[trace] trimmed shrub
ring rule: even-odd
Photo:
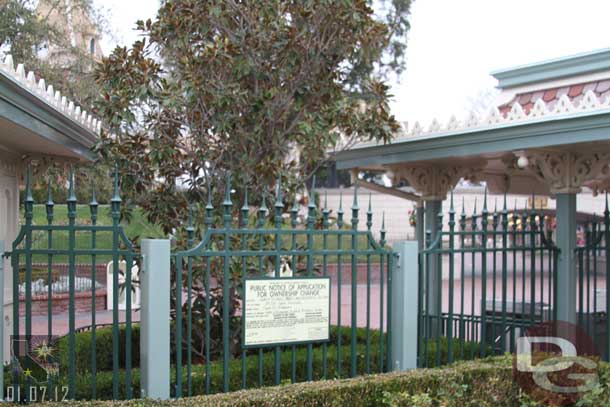
[[[112,327],[104,327],[96,329],[95,338],[96,367],[98,371],[112,370],[113,362],[113,332]],[[75,362],[77,372],[82,373],[91,371],[91,366],[93,350],[92,332],[88,331],[75,334]],[[138,367],[140,362],[140,334],[139,325],[133,323],[131,332],[132,354],[132,367]],[[64,372],[67,371],[69,364],[69,339],[67,335],[58,340],[60,370]],[[119,364],[120,368],[125,368],[125,354],[126,334],[125,325],[119,325]]]
[[[532,405],[513,381],[510,358],[501,357],[470,362],[463,362],[439,369],[423,369],[407,372],[365,376],[352,379],[319,381],[247,390],[230,393],[185,398],[166,402],[147,400],[137,400],[110,402],[97,401],[87,402],[78,402],[79,406],[114,406],[119,407],[142,406],[212,406],[216,407],[231,406],[356,406],[445,406],[449,407],[480,406],[500,406]],[[74,402],[57,404],[63,406],[78,405]]]
[[[112,371],[113,341],[112,327],[104,327],[96,329],[96,367],[98,371]],[[91,371],[91,357],[93,350],[91,336],[92,332],[82,332],[75,335],[76,361],[76,371],[82,373]],[[140,363],[140,334],[139,325],[135,324],[132,327],[132,367],[137,368]],[[63,372],[69,367],[68,336],[59,339],[60,363]],[[122,324],[119,328],[119,368],[125,368],[125,328]],[[434,338],[428,342],[428,367],[436,367],[437,342]],[[473,342],[464,342],[463,359],[470,359],[471,353],[478,357],[480,349],[480,344]],[[442,365],[448,364],[448,340],[444,337],[440,338],[441,349],[440,356]],[[379,350],[380,330],[370,330],[370,339],[371,350]],[[342,326],[341,331],[342,345],[349,345],[351,341],[351,328]],[[357,344],[365,345],[367,340],[367,333],[365,328],[357,328]],[[339,330],[337,326],[331,326],[329,346],[337,345]],[[457,339],[454,343],[454,360],[462,360]],[[249,350],[248,355],[257,354],[259,350]],[[175,350],[172,345],[172,363],[175,359]],[[487,354],[492,354],[489,346]],[[383,334],[384,340],[387,335]]]

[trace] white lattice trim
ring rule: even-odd
[[[26,74],[25,68],[23,64],[19,64],[16,69],[14,66],[12,55],[7,55],[3,63],[0,63],[0,70],[4,72],[17,81],[23,88],[44,101],[58,111],[78,123],[83,127],[97,134],[101,132],[101,122],[85,111],[79,106],[75,106],[74,102],[67,100],[65,96],[62,96],[60,92],[55,90],[51,84],[47,86],[45,80],[41,78],[37,83],[34,72],[30,71]]]

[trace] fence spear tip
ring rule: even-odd
[[[51,180],[49,179],[47,187],[48,191],[47,192],[47,206],[50,206],[54,204],[53,200],[52,187]],[[95,194],[95,190],[94,188],[94,192]]]
[[[74,169],[72,165],[70,165],[69,176],[69,188],[67,201],[72,202],[76,201],[75,190],[75,182],[74,177],[75,179]],[[118,191],[118,186],[116,188]]]
[[[91,199],[90,206],[97,206],[98,204],[96,197],[96,191],[95,184],[92,184],[92,194]],[[49,192],[50,194],[50,189]],[[50,200],[50,195],[49,198]]]

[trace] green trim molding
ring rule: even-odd
[[[364,144],[339,153],[335,157],[338,169],[365,168],[402,163],[417,162],[462,157],[469,157],[528,149],[570,145],[584,143],[606,141],[610,138],[610,108],[605,107],[591,111],[578,111],[558,116],[552,115],[532,120],[516,121],[493,125],[440,132],[431,134],[404,137],[386,145]]]
[[[91,149],[98,137],[100,122],[63,97],[60,92],[55,92],[52,86],[45,88],[45,83],[42,79],[36,84],[34,75],[31,71],[26,78],[22,64],[16,70],[12,70],[12,59],[7,58],[8,62],[1,64],[0,68],[0,124],[3,120],[19,127],[10,127],[13,131],[3,137],[3,143],[8,143],[7,148],[14,148],[10,144],[13,137],[20,137],[20,144],[14,147],[15,151],[26,153],[34,153],[49,154],[47,147],[52,145],[57,147],[56,151],[60,151],[60,155],[78,159],[93,160],[95,156]],[[27,151],[22,151],[23,146],[27,146]]]
[[[589,52],[544,61],[536,63],[518,66],[510,68],[493,71],[491,75],[498,80],[498,87],[504,89],[534,83],[541,82],[573,76],[598,72],[610,69],[610,48],[606,48]]]

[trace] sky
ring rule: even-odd
[[[392,84],[392,111],[399,121],[418,122],[425,126],[434,118],[445,123],[453,113],[459,118],[465,116],[477,100],[494,88],[496,82],[488,73],[495,70],[598,49],[610,47],[610,25],[607,18],[610,13],[610,1],[604,0],[415,0],[410,15],[411,29],[408,36],[406,70],[398,82]],[[117,44],[130,44],[137,39],[137,33],[133,31],[135,20],[155,17],[159,0],[95,0],[96,4],[108,10],[111,28],[116,34],[114,39],[107,38],[101,45],[106,54]]]

